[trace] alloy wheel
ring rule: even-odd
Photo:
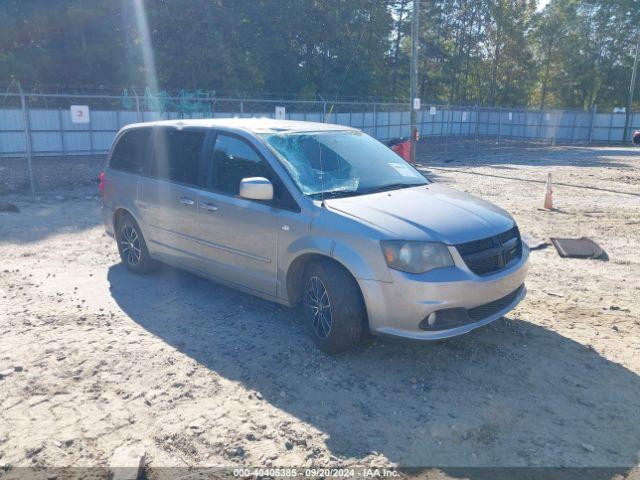
[[[121,233],[120,245],[121,247],[122,255],[130,266],[135,266],[140,262],[141,252],[140,239],[136,231],[132,226],[127,224],[122,228]]]
[[[309,280],[306,291],[305,298],[305,308],[309,309],[313,316],[312,321],[312,327],[314,331],[319,337],[324,339],[328,337],[330,333],[332,325],[331,306],[327,290],[322,281],[317,276],[313,276]]]

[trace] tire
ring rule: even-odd
[[[329,261],[311,262],[306,271],[303,280],[302,303],[304,320],[316,345],[323,351],[330,354],[334,354],[355,349],[361,340],[365,318],[365,308],[358,285],[348,272],[338,265]]]
[[[146,274],[151,272],[157,268],[157,262],[150,257],[144,238],[138,225],[130,214],[124,213],[117,222],[116,231],[116,237],[119,254],[122,262],[126,267],[130,271],[137,274]]]

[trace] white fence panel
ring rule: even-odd
[[[621,142],[624,131],[625,114],[563,111],[530,111],[519,109],[436,106],[432,115],[431,105],[426,105],[418,114],[418,129],[422,138],[473,136],[503,139],[551,140],[570,142]],[[90,123],[73,123],[68,108],[32,108],[27,110],[33,155],[53,155],[103,153],[108,150],[115,135],[121,127],[135,122],[185,118],[274,117],[275,102],[264,100],[223,100],[213,104],[219,111],[156,112],[145,110],[105,108],[93,107],[91,102],[106,101],[103,97],[73,99],[73,104],[88,104],[90,108]],[[410,112],[400,104],[370,103],[347,103],[297,102],[277,101],[287,109],[286,118],[293,120],[334,123],[358,128],[381,140],[410,136]],[[23,110],[14,106],[0,109],[0,156],[20,156],[26,154],[26,135]],[[631,129],[640,128],[640,115],[632,115]],[[116,97],[110,101],[114,107],[120,99]],[[140,107],[146,104],[141,100]]]

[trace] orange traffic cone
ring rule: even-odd
[[[549,173],[546,185],[546,191],[545,195],[543,208],[548,210],[552,210],[553,208],[553,201],[552,196],[553,192],[552,185],[551,173]]]

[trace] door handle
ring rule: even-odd
[[[195,201],[187,197],[180,197],[179,202],[185,205],[194,205],[195,203]]]
[[[218,209],[218,208],[215,204],[211,203],[202,203],[204,204],[200,204],[200,208],[210,211],[217,211]]]

